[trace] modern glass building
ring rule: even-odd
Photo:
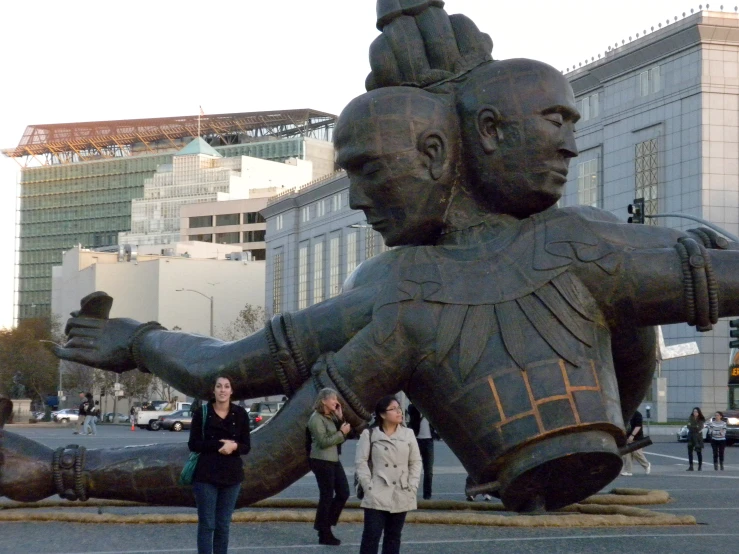
[[[77,245],[94,248],[117,245],[118,233],[130,230],[132,199],[143,197],[144,181],[154,175],[159,165],[172,163],[172,156],[199,135],[224,157],[249,156],[278,161],[295,158],[312,160],[315,178],[333,171],[333,149],[330,142],[336,116],[313,110],[296,110],[101,122],[28,126],[17,148],[3,151],[6,156],[23,159],[26,165],[21,169],[17,293],[17,319],[44,317],[50,314],[52,266],[61,264],[63,251]]]

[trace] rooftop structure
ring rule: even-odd
[[[43,165],[134,156],[138,154],[152,154],[162,151],[178,150],[194,137],[201,136],[210,146],[221,146],[263,141],[272,138],[282,138],[298,136],[330,141],[337,116],[308,108],[294,110],[238,113],[78,123],[31,125],[27,127],[18,145],[14,148],[1,150],[7,157],[24,159],[26,165],[35,160]]]

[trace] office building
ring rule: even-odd
[[[701,11],[677,20],[671,19],[650,31],[624,38],[603,53],[565,72],[574,89],[581,118],[576,127],[579,156],[570,162],[570,178],[561,205],[587,204],[608,210],[626,220],[627,206],[637,198],[644,198],[646,215],[676,213],[703,218],[737,235],[739,228],[739,14]],[[660,419],[686,419],[695,405],[708,414],[739,402],[732,387],[727,394],[729,355],[727,322],[721,320],[710,333],[697,333],[685,324],[662,327],[667,345],[697,341],[701,354],[662,362],[653,392],[647,401]],[[647,218],[646,224],[686,229],[701,225],[681,218]]]
[[[153,177],[160,166],[172,164],[173,155],[199,136],[225,158],[246,156],[282,162],[292,158],[312,161],[314,179],[334,170],[332,136],[336,116],[313,110],[296,110],[174,117],[150,119],[61,124],[32,125],[27,128],[17,147],[2,151],[7,156],[15,158],[22,164],[19,187],[20,195],[17,301],[16,318],[44,317],[50,314],[51,288],[51,267],[62,262],[62,252],[76,245],[91,248],[111,246],[117,243],[119,233],[131,230],[131,201],[143,197],[144,182]]]

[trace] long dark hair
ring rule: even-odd
[[[381,428],[382,423],[383,419],[382,420],[381,414],[385,413],[390,404],[394,401],[400,404],[397,398],[393,395],[387,395],[378,400],[375,407],[374,416],[374,422],[372,426]]]
[[[691,410],[690,418],[693,418],[693,411],[697,411],[698,413],[697,421],[701,421],[705,422],[705,418],[700,408],[698,407],[694,407],[692,411]]]

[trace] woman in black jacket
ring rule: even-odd
[[[232,391],[230,379],[226,377],[217,377],[214,388],[214,399],[207,403],[205,421],[201,407],[194,411],[188,446],[191,451],[200,453],[193,479],[193,487],[198,513],[197,545],[199,554],[225,554],[228,548],[229,530],[231,519],[244,477],[242,457],[250,451],[250,439],[248,415],[244,408],[230,402]]]

